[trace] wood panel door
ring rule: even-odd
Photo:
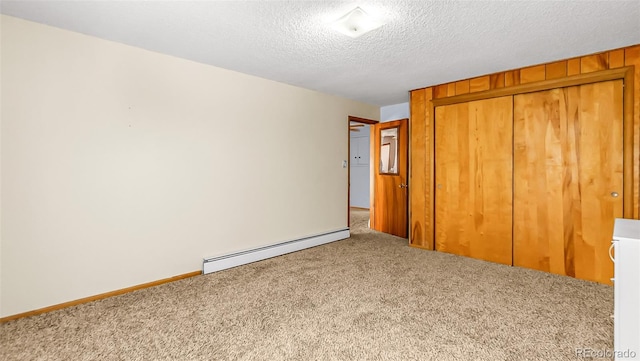
[[[609,258],[608,253],[615,218],[623,216],[623,97],[622,80],[604,82],[517,95],[514,99],[514,265],[610,284],[610,279],[613,275],[613,264]]]
[[[512,264],[512,128],[512,96],[503,97],[436,107],[435,113],[435,241],[437,250],[510,265]]]
[[[374,179],[373,205],[370,228],[407,239],[408,232],[408,119],[394,121],[376,124],[371,127],[371,138],[374,139],[373,145],[374,159],[373,167]]]

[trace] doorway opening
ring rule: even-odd
[[[369,212],[369,218],[373,207],[373,164],[374,160],[373,155],[373,125],[380,122],[374,120],[350,116],[348,118],[348,130],[349,134],[348,147],[349,151],[348,174],[347,225],[351,228],[351,212]]]

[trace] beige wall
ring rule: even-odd
[[[340,164],[347,156],[347,115],[378,119],[378,107],[159,54],[2,15],[1,62],[2,89],[1,132],[1,293],[0,316],[10,315],[201,269],[202,258],[258,247],[347,227],[347,171]]]

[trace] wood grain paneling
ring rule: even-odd
[[[589,55],[580,58],[581,64],[581,73],[587,73],[602,70],[608,69],[608,53],[601,53],[599,54]]]
[[[469,93],[469,80],[461,80],[463,81],[459,81],[455,82],[455,94],[457,95]]]
[[[453,83],[449,83],[447,88],[447,96],[455,96],[456,94],[456,85],[454,81]]]
[[[429,203],[429,198],[432,193],[429,186],[430,182],[430,175],[427,167],[431,163],[428,158],[430,153],[427,144],[431,137],[428,131],[429,108],[428,104],[432,97],[432,87],[411,92],[410,106],[411,111],[410,126],[410,154],[411,158],[409,186],[410,218],[410,228],[409,241],[411,245],[422,248],[433,249],[433,240],[431,228],[431,219]]]
[[[630,127],[632,130],[632,135],[629,134],[628,128],[625,128],[625,136],[633,137],[633,150],[631,155],[633,167],[633,176],[631,177],[633,184],[633,218],[640,219],[640,45],[625,48],[625,65],[630,66],[634,66],[634,73],[633,80],[626,83],[627,87],[631,82],[633,91],[624,94],[631,94],[625,98],[625,104],[633,103],[633,109],[630,113],[625,111],[626,116],[632,115],[633,121]]]
[[[610,69],[622,67],[624,66],[624,49],[617,49],[619,50],[614,50],[610,52],[609,53],[609,67]]]
[[[623,127],[624,147],[623,151],[624,169],[623,213],[625,218],[640,218],[640,45],[600,53],[590,58],[590,56],[567,59],[545,64],[545,81],[520,84],[520,69],[511,70],[490,75],[490,90],[467,94],[460,96],[455,93],[456,82],[446,83],[447,97],[432,100],[430,108],[427,104],[427,109],[463,102],[470,102],[488,98],[549,90],[560,87],[580,86],[584,84],[607,81],[614,79],[624,79],[624,116]],[[425,140],[424,148],[432,154],[426,157],[425,173],[432,175],[428,180],[429,187],[433,188],[435,162],[433,152],[435,138]],[[435,213],[434,196],[428,202],[428,211],[424,213],[425,221],[430,226],[423,228],[424,234],[432,234],[435,230]],[[434,116],[427,111],[420,115],[421,119],[412,119],[413,122],[423,121],[430,127],[434,124]],[[610,70],[589,71],[596,67],[602,67],[605,56],[608,60],[607,65]],[[561,75],[561,63],[566,63],[566,77]],[[583,58],[588,58],[584,62],[585,73],[581,75]],[[427,131],[429,136],[431,131]]]
[[[448,84],[442,84],[435,87],[434,88],[434,98],[443,98],[448,96]]]
[[[545,65],[539,65],[537,66],[528,67],[520,70],[520,84],[524,84],[539,81],[545,80]]]
[[[514,168],[513,245],[514,265],[610,284],[614,264],[607,258],[614,218],[622,216],[623,157],[622,80],[611,81],[518,95],[514,96]],[[611,197],[612,192],[617,192],[619,197]]]
[[[512,226],[511,205],[512,183],[512,96],[465,103],[437,107],[435,118],[435,162],[436,166],[435,213],[436,249],[442,251],[510,265],[512,258]]]
[[[575,58],[567,60],[567,74],[568,76],[577,75],[581,73],[581,69],[580,58]]]
[[[545,79],[549,80],[552,79],[557,79],[562,78],[567,76],[567,61],[557,61],[559,62],[550,63],[545,65]]]
[[[514,71],[509,71],[505,72],[505,87],[515,86],[520,84],[520,70],[512,70]]]
[[[505,74],[503,73],[496,73],[498,74],[494,74],[490,75],[490,89],[496,89],[503,88],[505,85]]]
[[[490,76],[484,76],[476,78],[470,79],[470,93],[488,90],[490,89]]]

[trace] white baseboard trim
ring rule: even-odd
[[[205,259],[203,261],[203,274],[206,274],[238,266],[270,258],[336,241],[348,238],[350,237],[350,229],[344,229],[307,237],[263,247],[221,256]]]

